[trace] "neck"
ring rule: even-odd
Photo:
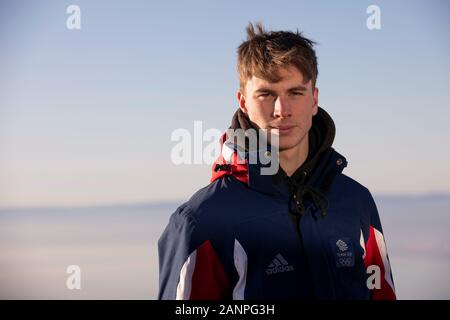
[[[280,165],[289,177],[304,163],[307,158],[309,149],[309,142],[308,135],[306,135],[299,144],[292,148],[283,150],[279,152],[279,157]]]

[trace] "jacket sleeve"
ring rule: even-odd
[[[188,206],[184,205],[176,210],[172,215],[168,224],[158,242],[159,262],[159,290],[158,299],[163,300],[223,300],[229,298],[229,280],[220,261],[212,242],[194,217],[191,210]]]
[[[369,191],[369,216],[370,222],[364,236],[365,244],[364,262],[368,276],[367,285],[370,291],[371,300],[396,300],[396,296],[391,267],[388,255],[380,219],[376,205],[372,196]]]

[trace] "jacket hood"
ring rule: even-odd
[[[332,146],[335,136],[335,125],[329,114],[319,106],[318,113],[313,117],[312,124],[308,137],[309,141],[309,150],[307,158],[303,164],[296,170],[292,176],[288,177],[281,166],[275,175],[261,175],[261,168],[265,166],[259,161],[255,164],[249,163],[248,158],[249,154],[247,137],[245,139],[246,145],[240,145],[234,138],[230,139],[226,131],[220,139],[221,149],[221,154],[213,165],[211,182],[226,175],[231,175],[259,192],[291,198],[294,212],[301,213],[305,210],[303,200],[309,198],[321,210],[322,214],[326,213],[327,204],[324,194],[329,188],[334,177],[343,170],[347,163],[345,158],[334,150]],[[258,129],[239,108],[232,118],[230,129]],[[266,150],[270,151],[270,144]]]
[[[309,132],[309,151],[308,156],[304,163],[299,167],[294,175],[305,170],[309,173],[313,170],[321,154],[332,146],[335,136],[335,127],[334,122],[329,114],[325,110],[318,106],[318,110],[317,115],[313,116],[311,128]],[[260,127],[250,121],[247,115],[243,113],[239,108],[234,115],[231,122],[230,129],[242,129],[247,130],[251,128],[256,130]]]

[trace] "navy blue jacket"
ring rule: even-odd
[[[212,182],[196,193],[173,213],[167,226],[159,240],[160,278],[159,299],[206,299],[210,300],[243,299],[395,299],[395,294],[392,274],[377,208],[369,190],[341,172],[347,165],[346,159],[332,148],[323,153],[310,180],[310,186],[319,188],[327,180],[328,186],[324,193],[326,200],[326,215],[322,214],[313,198],[305,198],[305,210],[295,227],[288,214],[291,194],[285,182],[270,175],[261,175],[261,164],[237,163],[239,155],[236,151],[236,146],[226,143],[226,134],[221,138],[222,154],[230,154],[223,150],[231,147],[232,158],[226,159],[222,156],[214,164]]]

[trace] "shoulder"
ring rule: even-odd
[[[373,198],[371,193],[367,187],[363,185],[359,182],[352,178],[342,173],[341,173],[335,177],[332,187],[331,192],[333,196],[346,199],[351,199],[354,201],[365,203],[372,202]]]
[[[231,178],[225,177],[215,181],[199,190],[187,201],[178,207],[175,212],[171,215],[168,225],[159,241],[164,244],[169,239],[178,239],[176,242],[188,244],[190,250],[198,247],[207,240],[211,241],[212,245],[216,248],[231,248],[233,245],[233,236],[237,217],[236,210],[232,210],[232,203],[236,203],[236,196],[247,187],[240,182]]]
[[[328,196],[331,205],[340,215],[343,214],[353,219],[357,219],[365,225],[369,225],[370,218],[377,210],[373,197],[369,189],[354,179],[342,173],[337,175],[333,183]]]
[[[182,204],[175,213],[183,218],[180,218],[187,221],[187,222],[197,224],[201,222],[205,223],[212,222],[220,223],[232,218],[233,205],[243,197],[248,188],[241,182],[231,177],[223,177],[200,189],[191,196],[189,200]]]

